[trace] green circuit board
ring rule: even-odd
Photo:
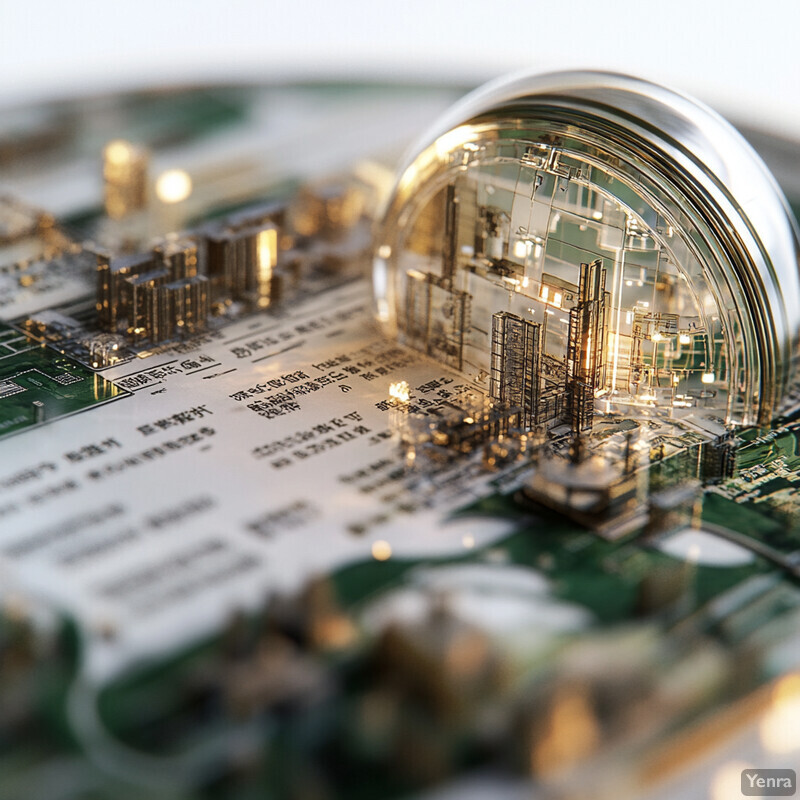
[[[793,767],[800,744],[782,715],[797,709],[800,627],[800,422],[792,415],[767,426],[722,429],[715,415],[600,416],[579,446],[562,425],[521,433],[491,408],[446,356],[423,355],[384,336],[374,322],[370,237],[399,152],[416,133],[412,110],[428,120],[460,94],[460,88],[297,85],[146,93],[44,108],[12,187],[14,200],[0,204],[0,337],[0,800],[578,800],[735,800],[717,790],[729,766]],[[635,443],[643,464],[614,485],[632,513],[618,526],[562,513],[530,491],[532,477],[558,461],[582,462],[581,446],[632,463]],[[702,370],[707,341],[701,335],[672,367]],[[54,237],[76,257],[66,265],[51,253]],[[49,184],[55,208],[43,216],[39,186]],[[115,185],[113,173],[116,146],[127,172]],[[132,208],[115,218],[112,192]],[[575,235],[590,248],[595,237],[576,225]],[[37,282],[18,283],[29,262]],[[552,258],[572,256],[553,244]]]
[[[81,411],[119,396],[123,392],[100,375],[50,348],[41,345],[12,328],[0,326],[0,397],[3,401],[3,420],[0,424],[3,435],[17,432],[38,424]]]

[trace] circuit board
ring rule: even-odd
[[[489,402],[445,347],[422,352],[411,341],[389,336],[376,320],[372,271],[373,232],[392,186],[392,169],[401,149],[460,94],[459,88],[297,86],[166,91],[24,109],[0,131],[0,744],[0,800],[173,799],[563,798],[738,798],[743,769],[796,769],[800,752],[800,423],[792,413],[729,430],[707,404],[668,418],[599,417],[577,446],[560,424],[510,437],[507,412]],[[576,449],[604,447],[626,462],[639,429],[646,429],[646,465],[624,479],[625,513],[590,524],[530,490],[551,460],[581,460]],[[696,373],[699,389],[681,396],[705,401],[707,367],[692,350],[673,368]]]

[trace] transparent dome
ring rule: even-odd
[[[508,78],[470,95],[445,116],[405,162],[377,233],[373,260],[377,317],[401,341],[467,376],[488,398],[520,408],[522,427],[569,425],[576,432],[590,430],[598,415],[676,416],[728,425],[769,421],[784,405],[794,377],[800,317],[797,232],[781,193],[760,159],[730,125],[705,106],[667,89],[625,76],[582,72]]]

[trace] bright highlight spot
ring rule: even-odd
[[[277,229],[273,228],[267,228],[258,232],[257,239],[257,251],[259,267],[259,271],[261,280],[267,280],[271,278],[273,269],[277,262]]]
[[[471,125],[462,125],[451,130],[441,136],[435,141],[434,146],[438,159],[445,159],[450,157],[451,153],[455,148],[466,145],[477,137],[477,132]]]
[[[383,540],[378,540],[372,544],[371,552],[374,559],[378,561],[386,561],[392,556],[392,549],[390,544]]]
[[[180,169],[171,169],[162,173],[157,179],[155,189],[158,199],[165,203],[172,204],[180,202],[188,198],[192,191],[192,183],[191,178],[188,173]]]
[[[741,797],[741,774],[743,770],[752,768],[752,765],[742,762],[728,762],[720,767],[714,775],[711,782],[709,794],[710,800],[732,800],[732,798]]]
[[[795,673],[787,676],[778,681],[774,688],[772,698],[772,706],[763,719],[760,726],[760,735],[762,743],[765,749],[776,754],[784,754],[800,750],[800,674]]]
[[[410,395],[410,389],[407,381],[401,381],[390,384],[389,392],[389,396],[404,403],[409,401]]]
[[[126,165],[133,160],[135,153],[135,148],[129,142],[122,140],[113,140],[104,147],[104,158],[110,164],[116,166]]]
[[[378,319],[382,322],[387,322],[390,317],[389,303],[384,299],[379,299],[377,303],[377,307]]]

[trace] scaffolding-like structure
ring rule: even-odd
[[[593,424],[595,391],[603,385],[605,365],[605,347],[607,332],[607,306],[608,294],[605,289],[606,273],[600,258],[589,264],[582,263],[580,267],[579,292],[579,302],[569,312],[569,335],[567,349],[567,373],[568,420],[574,434],[590,430]]]
[[[540,324],[504,311],[495,313],[492,318],[491,359],[491,375],[490,394],[493,399],[508,406],[520,407],[520,425],[527,430],[536,424],[539,408],[540,380]]]

